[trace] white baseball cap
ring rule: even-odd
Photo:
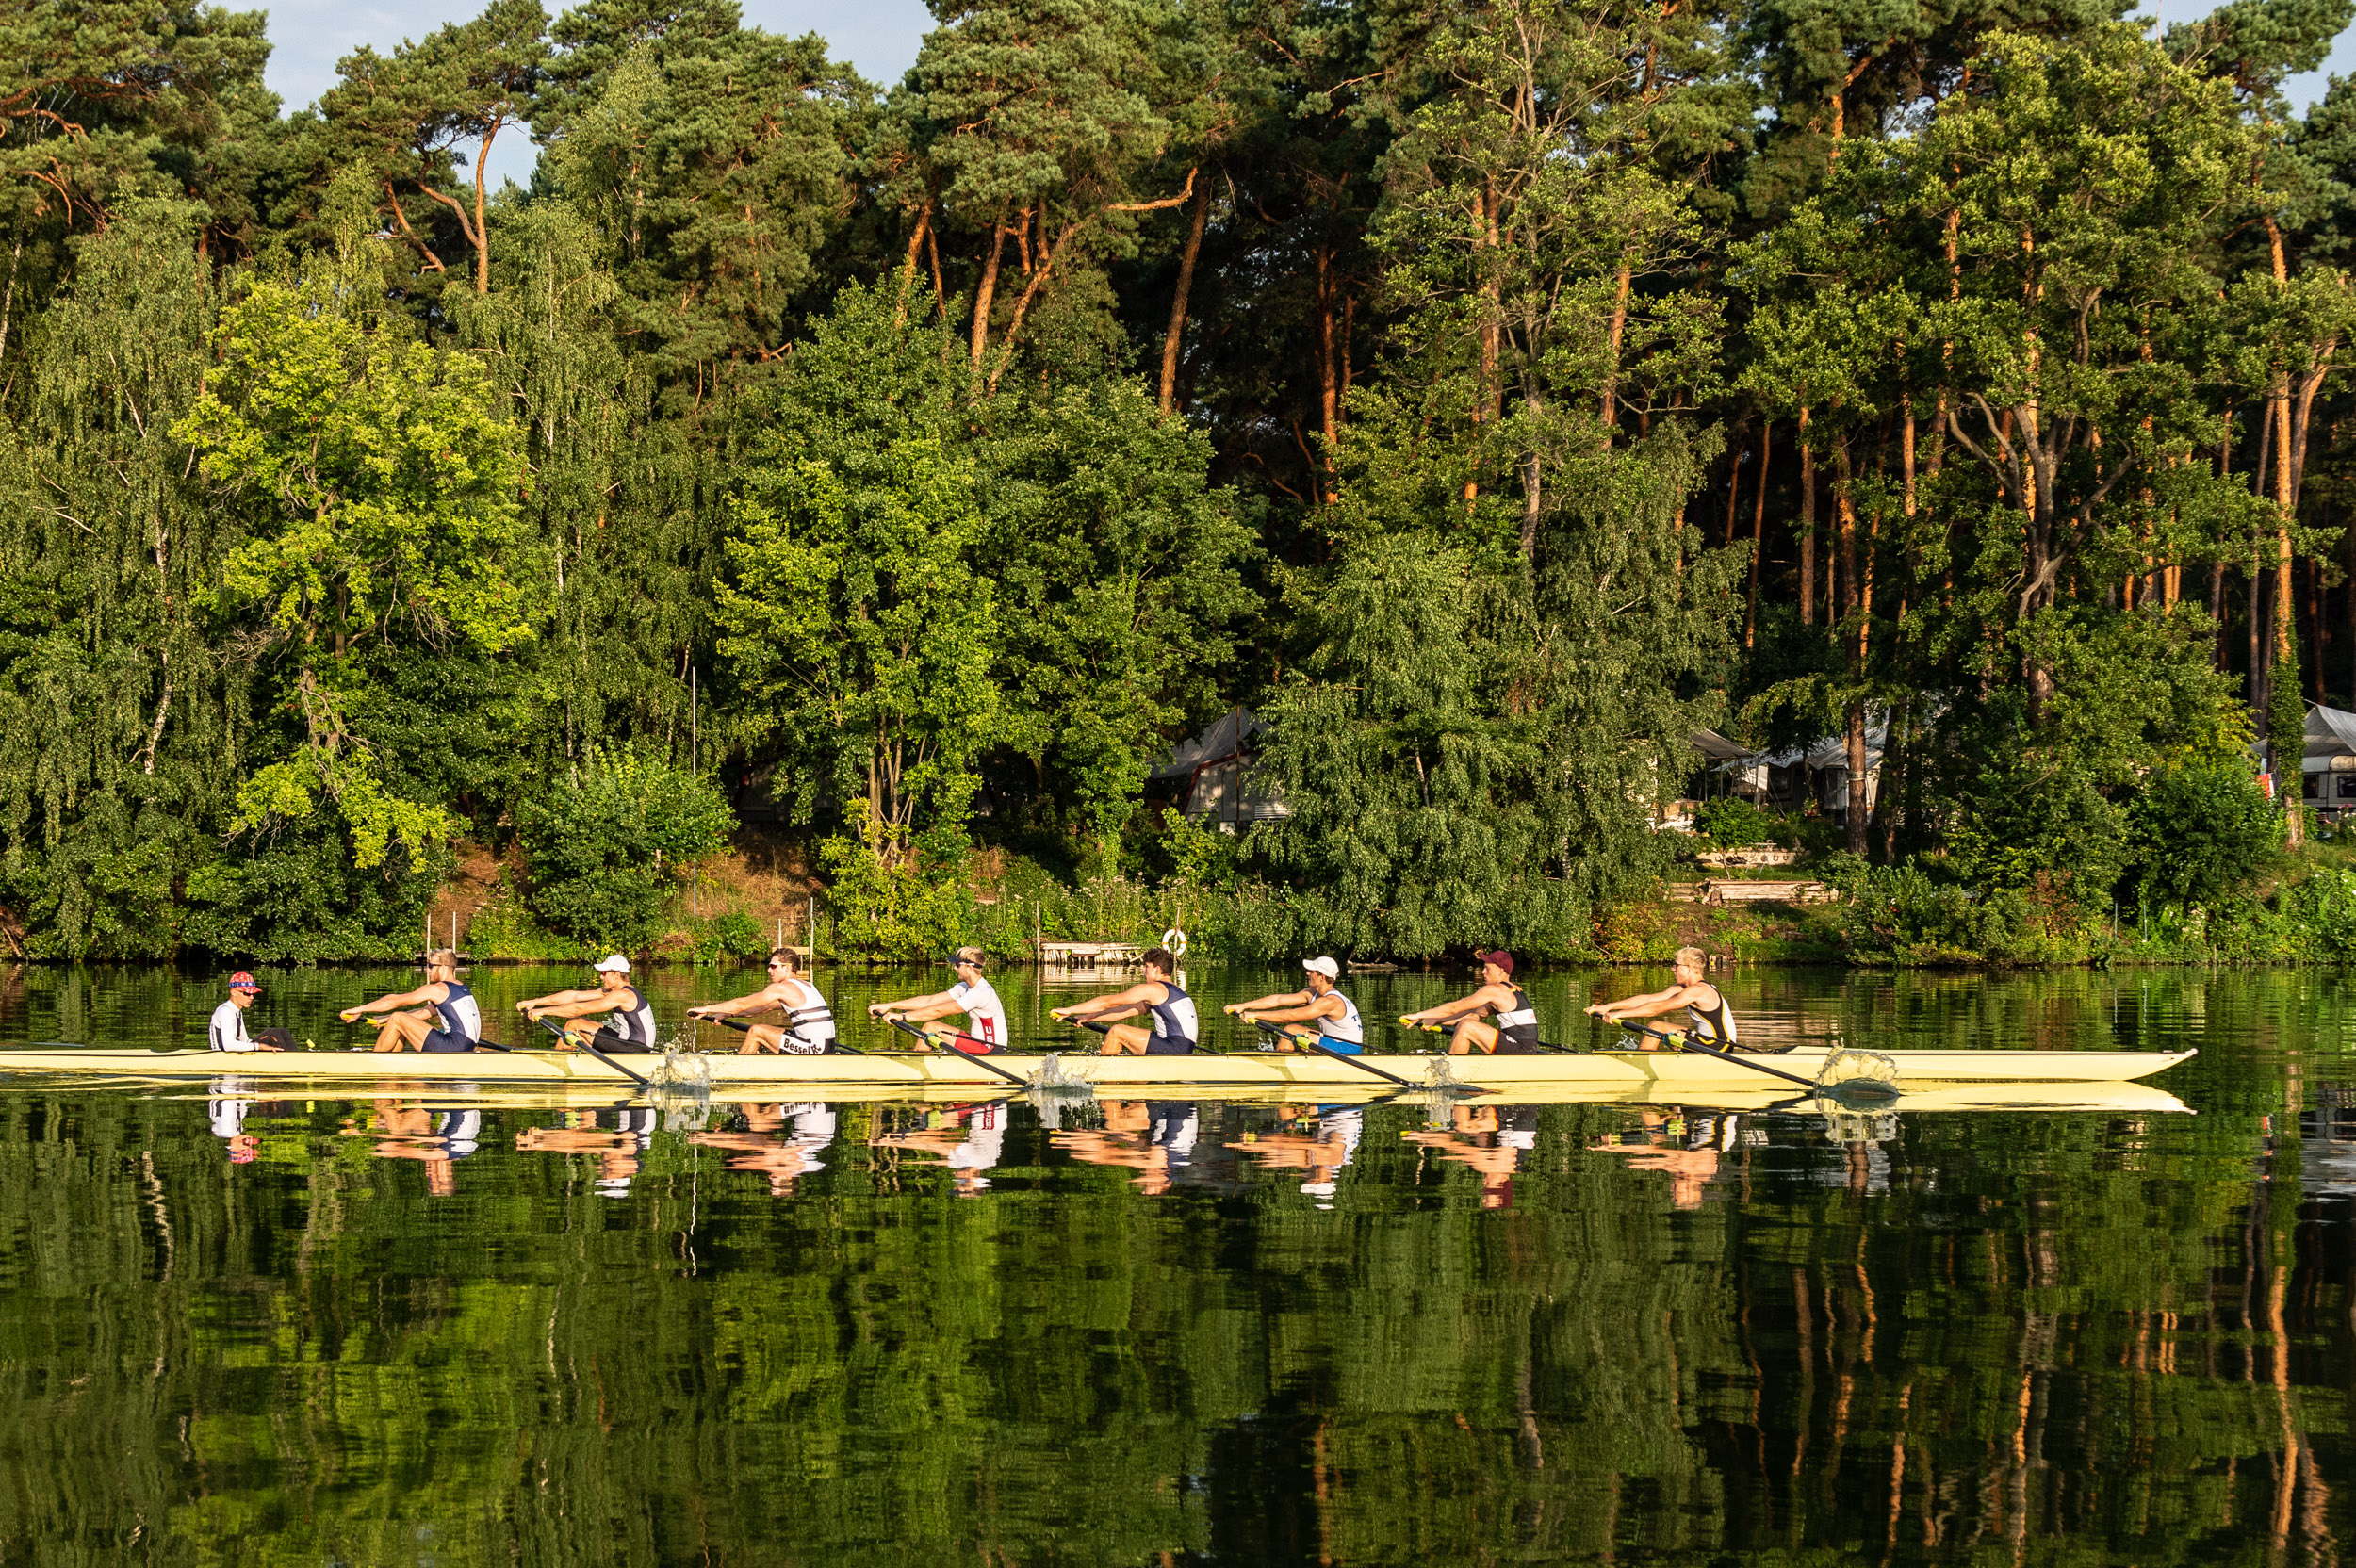
[[[623,955],[617,953],[610,955],[595,964],[594,969],[600,972],[610,972],[627,974],[631,972],[629,959]]]
[[[1308,972],[1321,974],[1331,979],[1338,978],[1339,967],[1333,957],[1321,956],[1302,961],[1302,968]]]

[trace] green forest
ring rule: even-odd
[[[1485,943],[1577,956],[1693,841],[1654,829],[1695,776],[1698,726],[1763,746],[1842,735],[1856,777],[1875,732],[1881,788],[1821,846],[1866,947],[2070,956],[2096,924],[2203,933],[2309,856],[2308,908],[2356,909],[2356,880],[2256,776],[2297,769],[2306,703],[2356,704],[2355,393],[2329,378],[2356,322],[2356,83],[2299,107],[2284,84],[2320,65],[2356,0],[2244,0],[2160,30],[2101,0],[1673,0],[1563,6],[1549,0],[930,0],[936,24],[901,82],[866,82],[820,40],[747,28],[731,0],[509,0],[388,52],[356,51],[315,106],[290,113],[263,84],[264,15],[161,0],[29,0],[0,28],[0,943],[19,957],[330,959],[403,953],[463,854],[514,870],[506,940],[647,946],[692,909],[695,942],[747,951],[773,928],[683,903],[690,868],[757,831],[820,884],[837,950],[903,955],[1016,930],[1058,899],[1191,923],[1232,951],[1429,957]],[[1234,838],[1185,821],[1145,787],[1156,758],[1238,704],[1268,725],[1259,774],[1293,814]],[[532,139],[532,187],[488,186],[480,151]]]

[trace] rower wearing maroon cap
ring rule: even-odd
[[[258,1039],[248,1030],[245,1014],[258,997],[259,986],[251,972],[237,971],[229,979],[229,997],[213,1010],[208,1026],[208,1045],[212,1050],[240,1053],[288,1049],[292,1038],[283,1030],[268,1030]]]
[[[1483,986],[1461,1000],[1402,1017],[1401,1022],[1411,1027],[1454,1027],[1448,1053],[1534,1054],[1539,1046],[1537,1015],[1526,992],[1513,979],[1516,962],[1511,954],[1498,949],[1475,955],[1481,969]]]

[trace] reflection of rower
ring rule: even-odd
[[[1199,1109],[1191,1102],[1108,1101],[1104,1105],[1105,1125],[1103,1131],[1058,1132],[1050,1141],[1084,1163],[1133,1168],[1138,1172],[1133,1183],[1149,1196],[1166,1193],[1189,1164],[1199,1131]]]
[[[743,1131],[689,1133],[689,1143],[732,1152],[735,1156],[726,1161],[726,1169],[765,1173],[771,1197],[791,1197],[797,1178],[825,1169],[820,1153],[832,1143],[838,1129],[837,1112],[823,1102],[807,1103],[740,1106],[747,1127]]]
[[[594,1154],[599,1158],[599,1174],[592,1184],[600,1196],[615,1198],[627,1197],[630,1181],[640,1168],[639,1157],[650,1145],[657,1119],[655,1111],[648,1107],[619,1107],[607,1111],[567,1113],[562,1127],[527,1129],[516,1137],[518,1151]]]
[[[1003,1107],[996,1103],[950,1110],[944,1115],[945,1125],[905,1134],[877,1135],[869,1139],[872,1145],[939,1156],[951,1172],[955,1191],[961,1196],[973,1196],[988,1189],[990,1183],[983,1173],[996,1167],[1003,1155]]]
[[[1662,1172],[1670,1176],[1673,1207],[1681,1211],[1697,1209],[1704,1201],[1706,1188],[1720,1169],[1722,1152],[1732,1148],[1738,1135],[1740,1117],[1735,1113],[1709,1114],[1690,1118],[1680,1106],[1642,1110],[1639,1128],[1593,1146],[1594,1151],[1627,1155],[1631,1168]]]
[[[1412,1130],[1402,1135],[1407,1140],[1438,1150],[1443,1159],[1468,1167],[1479,1174],[1481,1185],[1481,1206],[1486,1210],[1511,1207],[1513,1178],[1523,1153],[1534,1148],[1537,1126],[1537,1106],[1466,1105],[1460,1103],[1451,1108],[1451,1126],[1444,1130]]]
[[[1308,1177],[1299,1190],[1329,1208],[1337,1190],[1338,1174],[1350,1164],[1364,1133],[1364,1109],[1284,1104],[1278,1107],[1279,1132],[1246,1135],[1245,1140],[1227,1146],[1253,1157],[1271,1168],[1303,1170]]]
[[[1329,1052],[1353,1055],[1365,1050],[1363,1022],[1355,1004],[1335,988],[1340,967],[1332,956],[1319,956],[1302,962],[1307,978],[1302,991],[1276,993],[1228,1005],[1222,1010],[1250,1021],[1301,1026],[1284,1029],[1280,1049],[1295,1050],[1313,1040]]]
[[[341,1129],[345,1135],[375,1137],[375,1157],[415,1160],[424,1165],[428,1193],[434,1196],[451,1196],[455,1191],[453,1163],[478,1151],[482,1134],[482,1113],[478,1108],[434,1107],[395,1101],[378,1102],[370,1107],[368,1126],[348,1120]]]
[[[222,1140],[231,1164],[252,1163],[258,1153],[258,1137],[244,1131],[245,1120],[253,1108],[253,1102],[242,1094],[251,1087],[248,1080],[222,1078],[212,1082],[213,1098],[207,1100],[208,1120],[212,1134]]]

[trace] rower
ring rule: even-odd
[[[1199,1019],[1195,1002],[1174,980],[1176,958],[1168,947],[1156,946],[1146,950],[1139,958],[1145,978],[1125,989],[1050,1010],[1050,1016],[1062,1022],[1110,1023],[1099,1054],[1191,1054],[1199,1043]],[[1123,1023],[1111,1021],[1138,1017],[1149,1018],[1150,1023]]]
[[[379,1053],[408,1051],[461,1053],[474,1050],[481,1038],[482,1021],[479,1006],[469,988],[456,980],[457,955],[448,948],[426,955],[426,984],[406,991],[391,993],[339,1012],[341,1020],[350,1024],[370,1015],[383,1014],[374,1050]]]
[[[1280,1037],[1279,1050],[1306,1049],[1311,1041],[1330,1052],[1346,1054],[1362,1054],[1365,1049],[1363,1021],[1353,1002],[1336,988],[1339,967],[1334,957],[1320,956],[1302,962],[1307,976],[1304,989],[1289,993],[1277,993],[1226,1005],[1223,1010],[1249,1021],[1314,1026],[1284,1029]]]
[[[1448,1054],[1464,1054],[1476,1050],[1491,1054],[1534,1054],[1539,1046],[1537,1015],[1526,992],[1513,980],[1516,962],[1510,953],[1500,950],[1476,954],[1484,984],[1464,998],[1401,1018],[1409,1027],[1454,1024]]]
[[[1684,1008],[1688,1016],[1688,1034],[1698,1043],[1726,1052],[1737,1048],[1738,1033],[1731,1010],[1721,992],[1706,979],[1708,958],[1703,950],[1691,946],[1679,949],[1675,956],[1674,983],[1665,989],[1612,1002],[1592,1004],[1583,1011],[1615,1023],[1628,1020],[1654,1018]],[[1659,1043],[1649,1038],[1640,1049],[1659,1049]]]
[[[949,959],[957,980],[948,990],[917,997],[875,1002],[867,1006],[870,1017],[884,1021],[929,1023],[963,1010],[967,1015],[967,1037],[987,1052],[1008,1044],[1008,1027],[1003,1002],[983,973],[984,955],[979,947],[960,947]],[[939,1049],[942,1042],[955,1037],[956,1030],[926,1029],[927,1049]]]
[[[631,982],[630,959],[616,952],[596,963],[598,988],[562,991],[515,1003],[515,1009],[532,1022],[548,1016],[566,1021],[565,1039],[574,1046],[584,1043],[608,1054],[651,1054],[657,1047],[656,1021],[651,1004]],[[593,1034],[577,1021],[599,1016],[604,1021]]]
[[[826,1054],[833,1048],[837,1027],[829,1005],[814,985],[799,976],[797,956],[788,949],[774,949],[767,961],[768,983],[761,989],[738,999],[689,1007],[686,1016],[691,1019],[716,1019],[777,1008],[784,1014],[783,1025],[752,1024],[738,1054],[752,1054],[767,1052],[805,1054]]]

